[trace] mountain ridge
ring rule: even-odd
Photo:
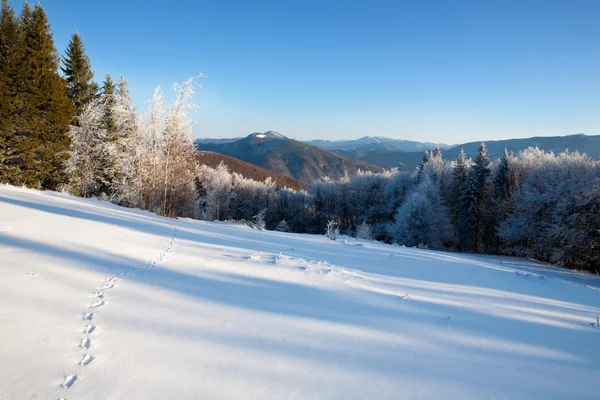
[[[263,133],[255,132],[237,141],[226,143],[207,143],[196,145],[199,150],[211,151],[233,157],[267,169],[282,175],[287,176],[305,183],[309,183],[317,179],[328,177],[332,179],[339,179],[347,175],[351,175],[360,170],[376,172],[384,171],[384,167],[372,165],[363,161],[346,158],[340,155],[297,140],[291,139],[275,131],[268,131]]]

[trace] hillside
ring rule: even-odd
[[[215,168],[222,162],[228,167],[230,171],[240,174],[247,178],[262,182],[269,177],[275,182],[278,188],[287,187],[296,190],[306,189],[307,185],[294,179],[276,173],[256,165],[245,162],[241,160],[218,153],[205,151],[197,151],[197,159],[200,164]]]
[[[74,198],[63,194],[0,186],[0,303],[0,399],[263,399],[490,399],[590,399],[598,397],[600,330],[592,327],[600,313],[600,278],[551,267],[526,260],[435,252],[354,240],[328,241],[324,236],[258,231],[237,224],[168,219],[88,199]]]
[[[381,172],[383,168],[360,161],[348,159],[336,154],[302,142],[290,139],[276,132],[269,131],[265,133],[254,133],[240,140],[229,143],[205,143],[199,147],[205,150],[224,154],[259,166],[280,174],[296,179],[305,183],[310,183],[317,179],[328,177],[338,180],[347,174],[352,175],[359,170]]]
[[[588,135],[579,134],[570,136],[548,137],[536,137],[521,139],[511,139],[485,142],[491,159],[501,158],[505,148],[515,153],[530,147],[538,147],[544,150],[557,153],[567,150],[584,152],[593,158],[600,159],[600,135]],[[359,150],[335,150],[336,153],[346,157],[363,161],[388,168],[397,167],[402,170],[412,170],[422,161],[423,151],[412,152],[380,150]],[[452,159],[457,157],[461,149],[464,149],[468,156],[473,157],[477,154],[478,147],[481,141],[460,144],[443,150],[444,158]]]

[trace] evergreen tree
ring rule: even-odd
[[[421,164],[419,165],[417,175],[420,178],[426,165],[430,162],[431,158],[431,156],[430,152],[426,150],[424,153]]]
[[[451,186],[451,192],[449,202],[451,209],[452,223],[455,228],[455,241],[460,244],[462,242],[461,237],[461,225],[465,222],[460,220],[462,215],[460,206],[461,196],[466,192],[469,175],[470,163],[463,149],[462,148],[455,162],[453,177],[453,183]]]
[[[489,224],[486,218],[489,211],[489,204],[490,200],[488,190],[488,181],[490,173],[490,162],[487,154],[487,150],[483,141],[479,147],[478,154],[474,161],[465,191],[461,196],[459,202],[459,211],[460,215],[457,223],[459,226],[459,241],[461,250],[466,251],[470,250],[480,252],[484,252],[488,244],[489,238],[486,239],[486,233],[489,233]]]
[[[3,71],[9,60],[12,56],[14,52],[14,48],[17,42],[18,36],[18,22],[14,10],[7,0],[2,0],[2,4],[0,14],[0,73]]]
[[[80,115],[85,105],[95,98],[98,89],[97,84],[93,81],[94,73],[91,68],[91,64],[89,58],[85,53],[85,48],[81,37],[78,32],[74,32],[62,60],[63,65],[61,69],[68,83],[68,90],[69,96],[76,110],[77,115]]]
[[[47,17],[43,9],[39,4],[32,8],[25,2],[19,21],[20,29],[13,56],[4,68],[9,84],[5,92],[9,94],[8,99],[4,98],[9,111],[10,122],[8,128],[4,133],[6,139],[3,165],[5,180],[13,184],[46,189],[56,189],[67,180],[64,163],[68,157],[69,138],[67,134],[67,127],[73,116],[73,110],[68,98],[65,82],[58,74],[58,55],[54,45]]]
[[[10,78],[6,72],[6,67],[11,59],[14,55],[19,32],[18,22],[13,9],[7,0],[2,0],[2,5],[0,13],[0,182],[7,182],[6,172],[4,166],[5,153],[8,149],[6,147],[9,140],[8,135],[11,130],[11,118],[12,108],[10,100]]]
[[[103,124],[109,140],[114,140],[117,130],[116,119],[114,113],[114,108],[116,101],[116,86],[110,73],[106,75],[101,92],[101,97],[104,109]]]
[[[509,160],[510,156],[506,148],[504,154],[500,162],[496,176],[494,180],[494,194],[495,200],[504,201],[510,197],[512,189],[511,184],[510,174],[509,167]]]

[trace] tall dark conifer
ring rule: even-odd
[[[486,222],[486,217],[489,212],[490,201],[488,180],[490,175],[490,162],[487,154],[487,150],[483,141],[479,147],[478,154],[471,169],[465,190],[462,194],[459,201],[459,217],[457,222],[458,226],[460,246],[461,250],[468,251],[484,252],[488,248],[489,240],[486,236],[490,228]]]
[[[107,131],[107,135],[110,141],[115,140],[116,130],[117,132],[117,126],[114,113],[114,107],[116,100],[116,86],[110,74],[107,74],[103,83],[101,94],[101,98],[103,103],[104,109],[104,125]]]
[[[84,45],[81,37],[78,32],[74,32],[62,60],[63,65],[61,69],[68,83],[68,90],[69,96],[76,110],[78,116],[86,104],[95,98],[98,88],[97,84],[93,81],[94,75],[89,58],[86,54]]]
[[[5,67],[4,71],[9,78],[9,88],[10,127],[7,133],[8,140],[5,146],[7,150],[4,161],[7,181],[13,184],[45,189],[56,189],[66,181],[64,163],[68,156],[69,139],[67,133],[68,123],[73,119],[73,110],[67,95],[65,81],[57,74],[59,57],[55,48],[46,14],[40,4],[32,8],[25,2],[19,21],[20,29],[14,54]]]
[[[9,135],[12,131],[11,126],[11,116],[13,108],[10,99],[10,77],[7,73],[6,67],[16,51],[15,47],[18,39],[19,29],[18,22],[13,9],[7,0],[2,0],[0,15],[0,182],[5,182],[8,180],[4,164],[4,161],[6,157],[7,145],[10,141]]]

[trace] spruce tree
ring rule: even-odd
[[[82,38],[76,30],[72,36],[62,61],[63,65],[61,69],[68,83],[68,90],[69,96],[76,110],[77,115],[80,115],[85,105],[95,98],[98,89],[97,84],[93,81],[94,75],[89,58],[86,54]]]
[[[490,174],[490,162],[487,154],[487,150],[483,141],[479,147],[478,154],[474,161],[465,190],[459,201],[460,216],[458,223],[460,225],[459,234],[460,249],[464,251],[469,250],[480,252],[484,252],[488,246],[490,238],[486,234],[490,233],[490,227],[486,220],[490,206],[490,200],[488,190],[488,181]]]
[[[116,135],[117,127],[114,112],[114,108],[116,100],[116,86],[114,82],[110,73],[106,75],[102,88],[101,93],[101,97],[104,108],[104,115],[103,119],[104,127],[107,133],[107,137],[112,141]]]
[[[18,36],[18,22],[14,10],[7,0],[2,0],[2,4],[0,14],[0,73],[3,71],[9,60],[12,56],[14,52],[14,48],[17,42]]]
[[[10,125],[6,135],[8,139],[5,145],[4,169],[6,174],[7,181],[13,184],[45,189],[57,189],[59,185],[66,182],[65,167],[64,163],[68,157],[69,138],[67,134],[68,124],[73,118],[73,110],[68,98],[65,81],[58,75],[58,58],[46,14],[40,4],[32,8],[25,2],[20,17],[20,29],[14,54],[3,71],[7,74],[10,83],[7,92],[9,93]]]
[[[431,155],[429,151],[426,150],[424,153],[421,164],[419,166],[417,175],[420,180],[420,178],[422,173],[425,166],[425,165],[429,163],[431,159]]]
[[[456,160],[456,163],[454,169],[450,203],[452,214],[452,223],[455,228],[456,234],[455,241],[460,243],[460,231],[462,222],[461,219],[461,213],[460,204],[461,196],[465,193],[469,176],[470,162],[462,148]]]
[[[504,154],[500,162],[496,176],[494,180],[494,196],[496,200],[503,201],[507,200],[510,196],[512,191],[509,170],[509,160],[510,156],[506,148]]]
[[[18,22],[13,9],[7,0],[2,0],[2,4],[0,14],[0,182],[6,182],[7,178],[4,165],[5,155],[7,151],[7,143],[10,141],[8,136],[11,131],[12,133],[11,124],[12,105],[10,99],[10,77],[7,73],[6,67],[14,55],[19,32]]]

